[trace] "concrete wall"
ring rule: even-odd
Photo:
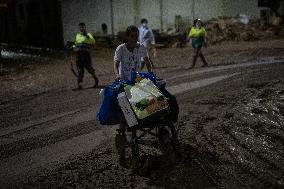
[[[108,26],[108,34],[112,34],[111,13],[111,1],[109,0],[61,0],[62,8],[62,13],[64,37],[64,41],[73,40],[75,36],[78,31],[78,23],[82,22],[86,23],[88,32],[94,33],[98,35],[102,33],[101,25],[104,23]],[[113,0],[113,11],[114,33],[125,30],[127,25],[134,24],[133,0]]]
[[[191,22],[192,18],[192,13],[191,9],[192,5],[192,0],[174,0],[176,1],[170,0],[136,0],[138,5],[139,11],[138,10],[134,16],[135,17],[136,15],[136,25],[139,25],[142,18],[146,18],[149,22],[149,26],[153,29],[157,30],[161,30],[165,31],[169,28],[174,28],[175,21],[175,17],[179,15],[181,16],[183,21],[188,23]]]
[[[233,16],[233,17],[239,14],[244,14],[253,19],[258,18],[260,18],[260,9],[258,6],[258,0],[223,0],[224,4],[224,15],[229,16]]]
[[[195,0],[195,18],[199,18],[203,20],[207,20],[212,18],[216,18],[216,17],[224,15],[224,13],[223,0],[209,0],[211,1],[205,0]],[[231,0],[232,2],[235,0]]]
[[[139,21],[135,24],[139,25],[142,18],[146,18],[148,21],[149,22],[149,26],[153,29],[160,29],[161,25],[161,17],[160,4],[160,0],[139,0],[139,9],[140,7],[139,16]]]
[[[120,31],[125,31],[127,27],[127,26],[132,25],[135,23],[134,14],[134,0],[113,0],[113,4],[114,20],[114,32],[116,33]]]
[[[170,28],[174,28],[175,24],[175,17],[180,15],[183,23],[188,25],[192,23],[193,18],[200,18],[205,20],[220,16],[235,16],[238,14],[246,14],[253,18],[259,18],[260,12],[257,3],[258,0],[112,0],[113,4],[113,23],[114,21],[113,29],[115,34],[120,31],[125,31],[126,27],[134,24],[138,26],[142,18],[148,19],[150,27],[153,29],[165,31]],[[106,23],[108,27],[108,34],[111,34],[111,0],[61,0],[62,5],[63,28],[65,41],[69,40],[73,40],[75,35],[78,30],[78,22],[85,22],[87,25],[88,31],[95,33],[101,32],[101,24]]]
[[[110,1],[92,0],[62,0],[61,3],[62,11],[63,33],[65,42],[69,40],[74,40],[75,36],[78,31],[78,23],[82,22],[86,23],[88,32],[94,33],[98,32],[102,32],[101,29],[101,24],[106,23],[108,27],[108,32],[111,32],[111,24]]]
[[[163,16],[164,27],[163,29],[165,30],[169,28],[174,28],[175,21],[175,17],[179,15],[181,16],[183,22],[187,24],[190,24],[192,21],[193,16],[192,11],[193,1],[191,0],[182,0],[176,1],[168,0],[164,0],[164,4],[163,11],[164,11]]]

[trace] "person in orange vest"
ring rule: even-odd
[[[193,26],[190,31],[188,36],[191,42],[191,44],[194,49],[193,63],[192,64],[190,67],[190,69],[194,68],[198,57],[200,57],[201,58],[203,62],[203,66],[201,67],[205,67],[209,65],[208,64],[201,50],[204,45],[206,48],[207,33],[205,29],[202,25],[202,23],[200,19],[195,19],[193,23]]]
[[[92,46],[94,46],[95,42],[95,40],[91,33],[87,33],[85,23],[79,23],[79,28],[80,32],[76,35],[74,47],[76,48],[77,54],[76,64],[78,72],[78,89],[82,89],[82,85],[84,74],[84,69],[86,69],[93,77],[95,81],[94,87],[97,87],[99,82],[98,78],[95,73],[95,71],[92,65],[91,55],[90,51]]]

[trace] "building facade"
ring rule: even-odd
[[[139,25],[140,19],[144,18],[148,19],[150,27],[155,30],[164,31],[175,27],[177,20],[185,25],[189,25],[194,18],[208,19],[215,18],[219,16],[235,16],[239,14],[244,14],[252,18],[260,18],[260,9],[258,6],[258,0],[61,0],[64,40],[72,40],[74,35],[78,29],[76,25],[80,22],[86,22],[89,31],[99,35],[102,33],[101,24],[106,24],[108,28],[107,33],[116,35],[120,31],[124,31],[128,25]]]
[[[115,35],[121,31],[125,31],[126,27],[130,25],[139,25],[142,18],[148,19],[151,28],[158,31],[163,32],[181,27],[187,27],[192,23],[193,19],[198,18],[205,20],[222,16],[235,16],[239,14],[246,14],[250,19],[260,18],[261,14],[262,6],[268,6],[269,2],[275,1],[281,4],[280,9],[284,11],[284,0],[188,0],[0,0],[0,42],[25,44],[34,46],[53,47],[62,47],[66,41],[73,41],[75,35],[78,31],[78,23],[85,22],[88,30],[96,35]],[[8,2],[8,9],[2,2]],[[2,11],[4,6],[5,11]]]

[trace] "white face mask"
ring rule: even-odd
[[[147,23],[143,23],[142,26],[147,27]]]

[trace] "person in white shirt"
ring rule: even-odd
[[[148,25],[148,20],[144,18],[141,21],[141,26],[139,28],[139,43],[144,45],[148,51],[150,60],[152,59],[151,58],[156,56],[156,49],[154,47],[155,43],[155,39],[154,35],[152,31]],[[151,60],[152,65],[153,66],[154,66],[152,61]]]
[[[129,26],[126,31],[127,42],[122,44],[118,46],[115,52],[114,59],[114,72],[117,80],[120,79],[124,81],[131,80],[131,71],[139,71],[143,69],[146,64],[146,66],[148,71],[151,72],[152,68],[148,54],[147,50],[143,44],[138,43],[139,29],[135,26]],[[119,157],[119,161],[122,166],[125,166],[126,162],[126,158],[125,156],[127,143],[126,145],[126,137],[125,133],[126,127],[126,123],[122,122],[119,126],[118,132],[115,137],[115,143],[118,153]],[[134,164],[138,167],[140,161],[136,161]]]
[[[129,26],[126,31],[127,41],[127,42],[122,44],[118,46],[115,52],[114,59],[114,71],[116,78],[116,79],[120,79],[126,81],[131,79],[131,72],[134,71],[142,71],[146,64],[146,66],[148,71],[150,72],[152,71],[152,67],[151,62],[149,58],[147,50],[143,44],[138,43],[139,29],[135,26]]]
[[[139,28],[139,40],[140,44],[142,44],[149,50],[152,44],[155,44],[155,38],[153,33],[151,29],[149,28],[147,19],[142,19],[141,22],[141,26]]]

